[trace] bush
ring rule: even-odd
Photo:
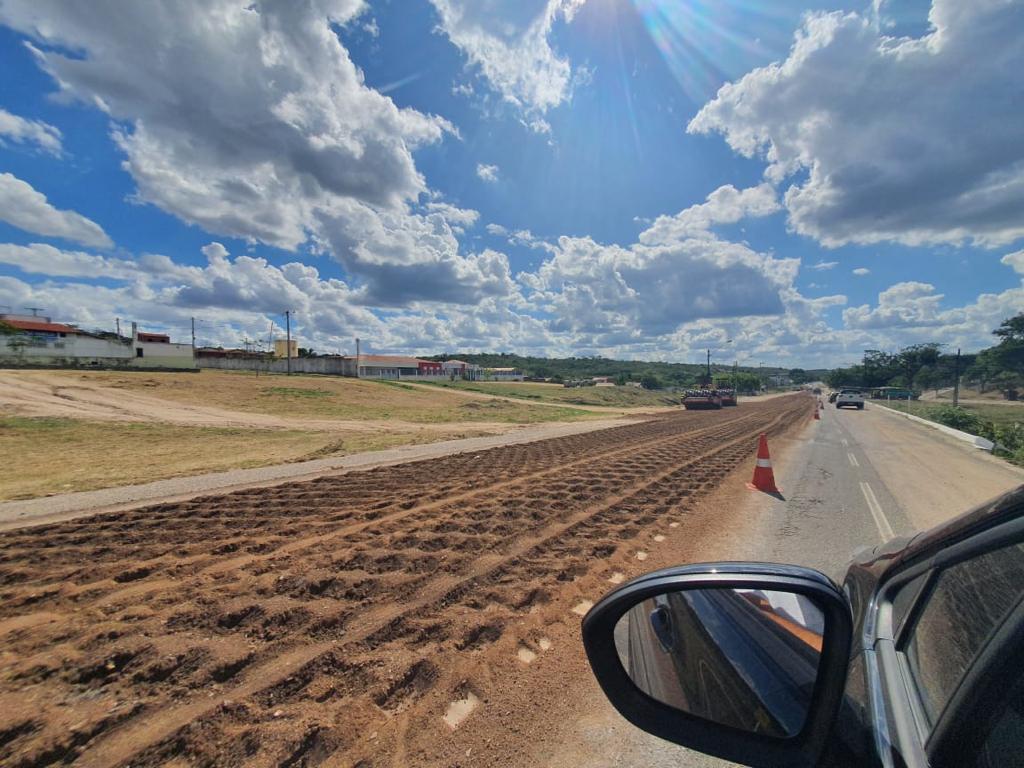
[[[925,414],[930,419],[939,423],[956,429],[974,434],[979,434],[978,430],[982,428],[982,421],[978,416],[959,407],[951,406],[943,406],[930,409]]]
[[[931,420],[993,441],[996,445],[995,453],[1017,464],[1024,465],[1024,425],[1018,422],[1007,424],[997,425],[959,407],[945,406],[937,408],[929,409],[926,414]]]

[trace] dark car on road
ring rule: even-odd
[[[683,566],[654,572],[628,582],[604,597],[583,619],[583,639],[590,663],[609,701],[633,724],[662,738],[722,758],[754,766],[932,766],[938,768],[1024,766],[1024,490],[1023,486],[938,527],[861,552],[850,564],[841,588],[821,573],[804,567],[763,563],[726,562]]]

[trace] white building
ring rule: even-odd
[[[442,369],[448,377],[453,379],[458,378],[474,381],[480,379],[482,370],[480,366],[459,360],[450,360],[442,362]]]
[[[29,317],[14,315],[0,315],[0,365],[11,367],[60,367],[135,368],[185,370],[196,369],[192,345],[171,343],[167,335],[140,333],[133,322],[131,337],[122,337],[112,333],[90,333],[70,325],[52,322],[49,317]]]

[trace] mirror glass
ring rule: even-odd
[[[630,679],[648,696],[684,712],[742,730],[780,738],[796,736],[805,723],[818,672],[825,626],[824,613],[806,596],[779,591],[713,588],[673,591],[643,600],[625,613],[616,624],[614,639],[619,658]]]

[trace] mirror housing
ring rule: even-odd
[[[810,768],[816,765],[834,723],[844,690],[852,631],[850,608],[844,595],[830,579],[810,568],[764,563],[722,562],[675,567],[646,574],[615,589],[600,600],[583,619],[582,636],[589,663],[610,703],[632,724],[663,739],[714,756],[760,768],[791,766]],[[818,671],[807,717],[801,730],[789,739],[745,731],[693,715],[651,698],[634,683],[621,663],[614,639],[615,626],[627,612],[642,601],[671,592],[711,589],[763,590],[792,593],[809,598],[820,608],[826,620]]]

